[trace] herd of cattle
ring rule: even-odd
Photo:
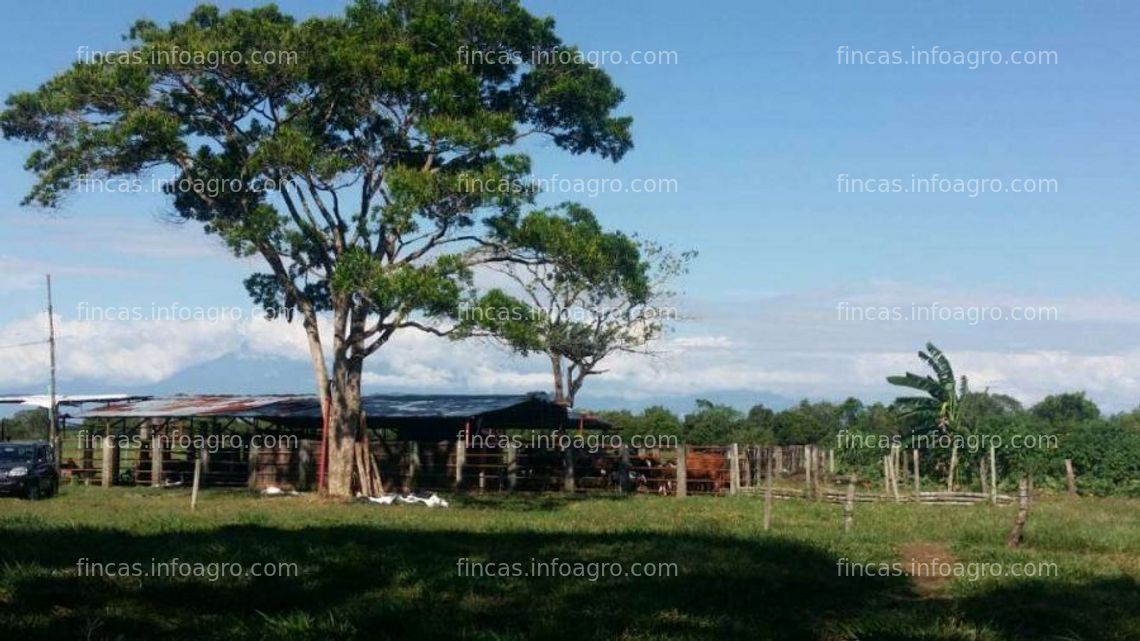
[[[673,450],[630,450],[624,460],[617,449],[576,449],[572,453],[573,483],[575,489],[617,491],[673,495],[677,492],[678,462]],[[564,491],[567,484],[567,453],[555,448],[517,448],[512,462],[508,463],[508,451],[498,447],[467,447],[463,473],[463,487],[502,491],[512,490],[548,492]],[[454,442],[418,443],[416,458],[419,464],[413,480],[409,477],[407,442],[386,445],[383,451],[375,450],[386,486],[426,489],[455,487]],[[730,486],[730,459],[725,448],[697,448],[689,447],[684,458],[687,493],[726,493]]]
[[[607,489],[670,495],[676,492],[677,461],[650,454],[630,455],[625,463],[614,452],[577,453],[574,463],[575,486],[585,489]],[[724,453],[716,451],[688,451],[685,457],[686,476],[690,490],[720,493],[729,485],[729,459]],[[563,474],[562,454],[553,452],[535,453],[520,460],[520,471],[528,485],[557,485]]]

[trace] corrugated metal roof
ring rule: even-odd
[[[123,394],[68,395],[61,394],[56,396],[56,405],[76,405],[84,403],[118,401],[143,398],[148,397]],[[0,396],[0,404],[22,404],[45,408],[51,408],[51,397],[47,395]]]
[[[363,405],[367,416],[399,418],[465,418],[508,409],[528,404],[556,407],[545,393],[533,392],[520,395],[368,395],[363,398]]]
[[[229,395],[179,395],[170,397],[163,397],[114,403],[78,414],[78,418],[99,417],[130,418],[211,416],[223,417],[277,415],[291,407],[299,410],[311,402],[320,414],[315,396],[251,395],[247,396]],[[272,406],[279,406],[278,410],[272,410]]]
[[[176,396],[114,403],[78,414],[77,418],[167,418],[200,416],[239,418],[286,419],[319,419],[321,414],[318,398],[314,395],[180,395]],[[393,418],[467,418],[530,404],[564,410],[553,404],[544,392],[514,395],[418,395],[414,394],[366,395],[362,400],[365,412],[370,419]]]

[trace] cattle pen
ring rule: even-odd
[[[370,395],[363,398],[370,449],[385,492],[540,493],[637,493],[667,496],[764,496],[767,500],[804,498],[844,503],[844,478],[837,474],[836,450],[815,445],[726,444],[694,446],[665,435],[628,444],[605,420],[558,405],[542,392],[511,395]],[[313,491],[319,488],[321,412],[317,397],[303,395],[180,395],[165,397],[132,397],[62,417],[64,439],[60,455],[65,481],[87,485],[173,487],[189,485],[197,465],[202,486]],[[983,483],[982,492],[922,491],[919,451],[892,450],[883,456],[882,491],[858,493],[857,501],[917,502],[954,505],[1011,500]]]

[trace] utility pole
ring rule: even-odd
[[[58,415],[56,380],[56,360],[54,326],[54,315],[51,284],[51,274],[46,275],[48,310],[50,366],[50,396],[49,419],[49,437],[54,453],[54,466],[58,478],[61,463],[60,438],[58,431]]]

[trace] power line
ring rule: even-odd
[[[10,344],[4,345],[0,345],[0,349],[16,348],[37,345],[50,343],[50,339],[43,339],[43,340],[20,343]]]

